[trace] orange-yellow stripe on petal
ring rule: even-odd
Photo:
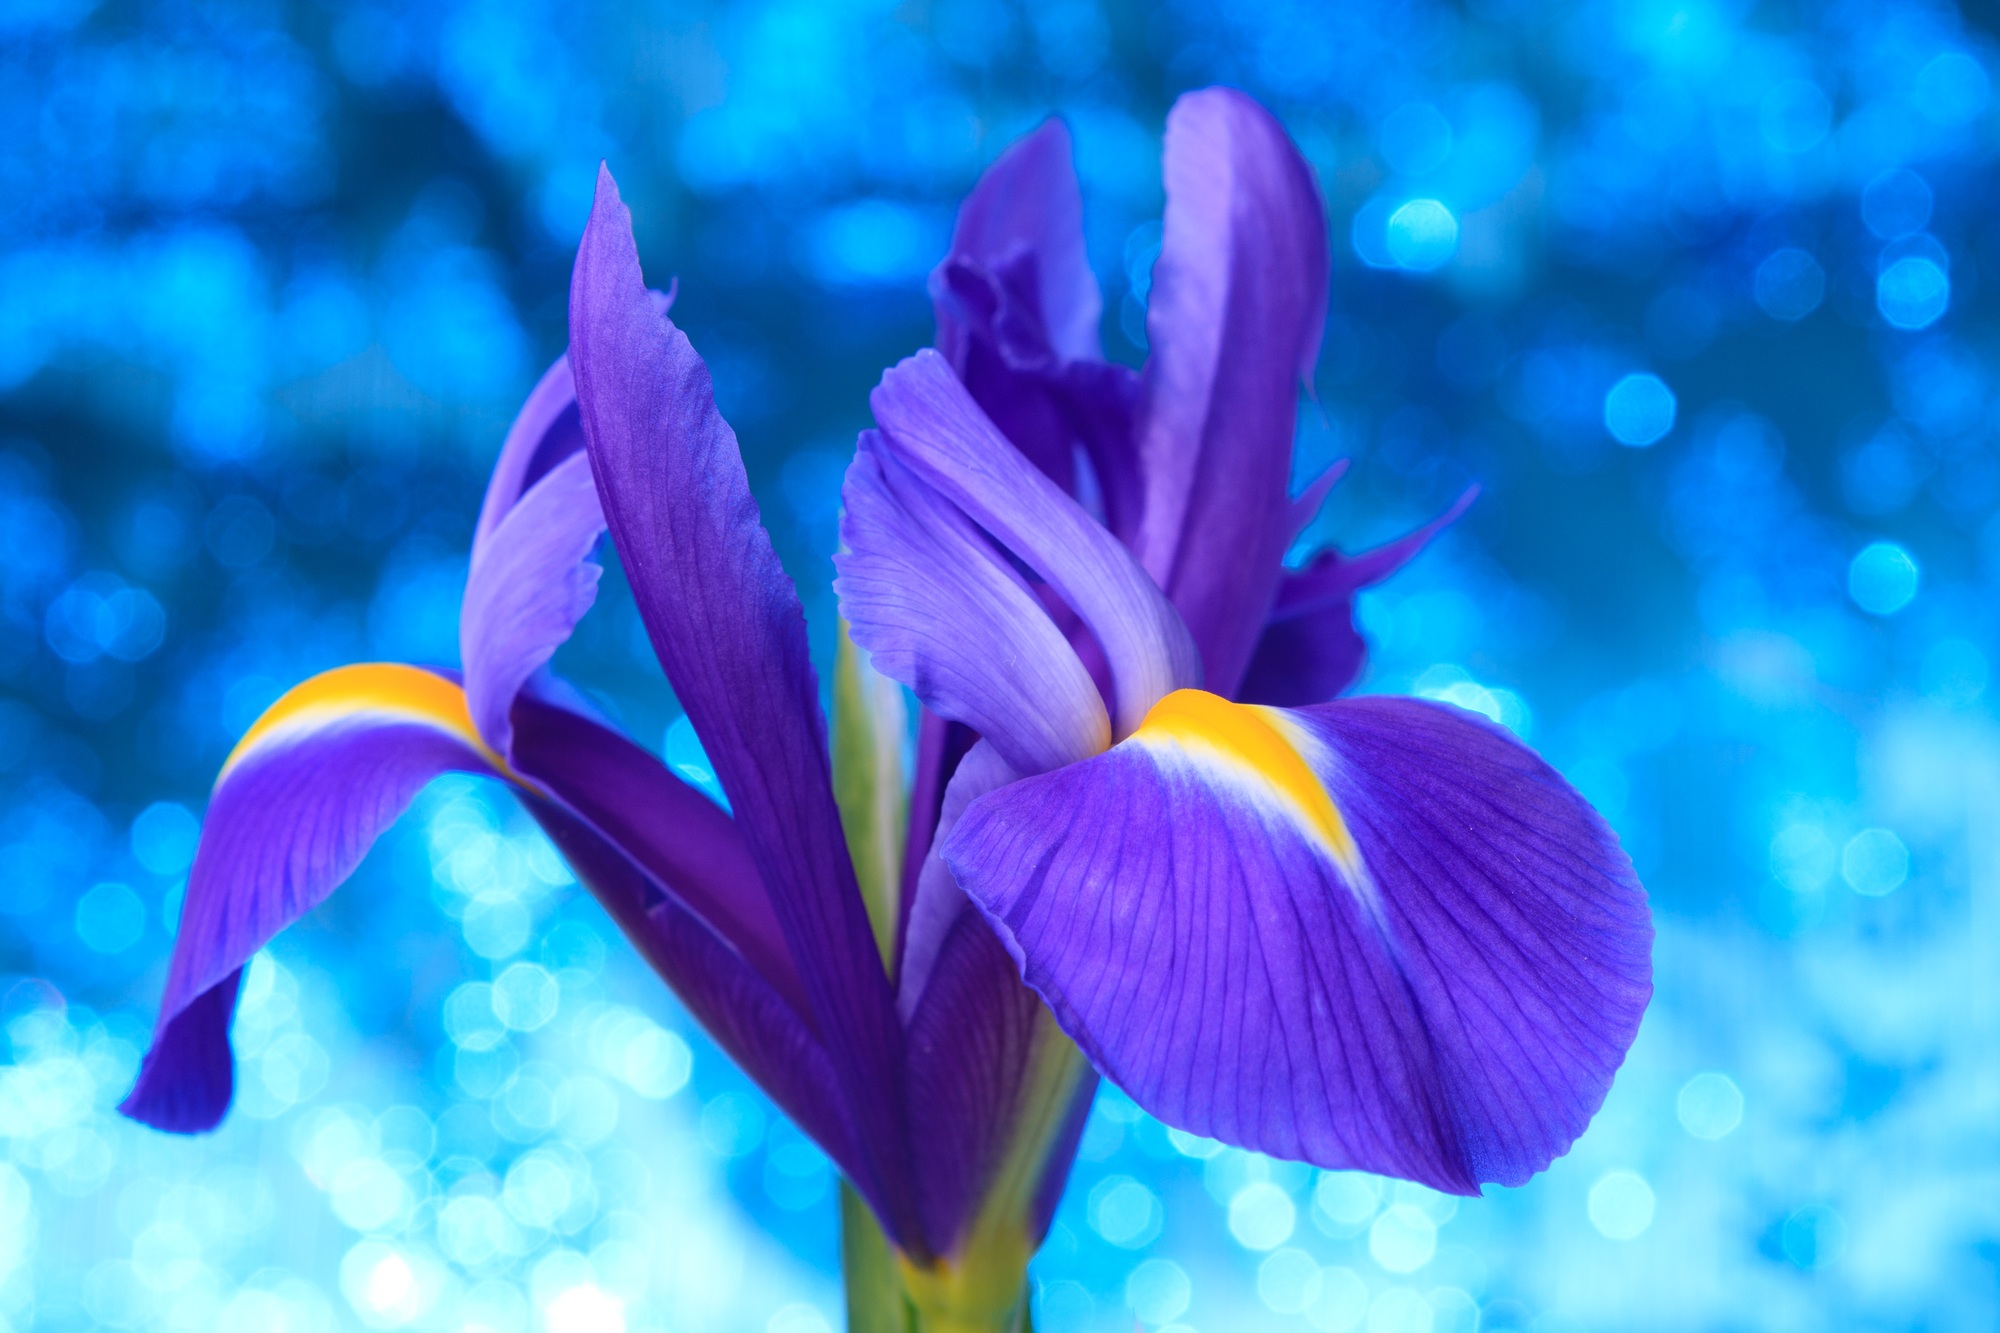
[[[503,774],[513,776],[502,758],[487,746],[474,727],[462,687],[452,681],[422,668],[399,663],[365,663],[336,668],[310,678],[285,693],[252,724],[225,760],[218,782],[251,751],[261,745],[317,729],[343,719],[359,717],[406,721],[430,726],[465,743]]]
[[[1145,745],[1169,745],[1191,756],[1224,763],[1237,776],[1274,796],[1324,847],[1342,869],[1354,874],[1360,866],[1357,848],[1331,795],[1299,751],[1303,739],[1280,710],[1254,705],[1239,704],[1198,689],[1180,689],[1169,694],[1155,704],[1131,738]]]

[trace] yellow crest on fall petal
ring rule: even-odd
[[[301,736],[347,719],[362,717],[413,722],[433,727],[465,743],[503,774],[509,771],[504,761],[484,743],[473,723],[463,689],[452,681],[424,669],[400,663],[368,663],[341,667],[317,675],[288,690],[252,724],[225,760],[218,782],[256,748]]]
[[[1130,739],[1152,749],[1170,749],[1216,775],[1263,793],[1289,814],[1344,870],[1355,871],[1359,865],[1358,851],[1336,803],[1301,751],[1317,744],[1279,709],[1232,702],[1198,689],[1180,689],[1162,698],[1150,711]]]

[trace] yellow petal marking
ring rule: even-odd
[[[450,680],[420,668],[400,663],[372,663],[343,666],[317,675],[288,690],[251,725],[226,759],[218,781],[260,744],[316,729],[345,718],[368,716],[422,723],[444,732],[465,743],[502,774],[512,775],[504,760],[485,744],[473,723],[463,689]]]
[[[1235,703],[1199,689],[1182,689],[1166,695],[1149,712],[1131,739],[1150,745],[1167,745],[1189,755],[1223,763],[1240,778],[1271,794],[1319,841],[1342,869],[1355,873],[1360,863],[1357,848],[1333,799],[1301,754],[1299,746],[1310,742],[1279,709]]]

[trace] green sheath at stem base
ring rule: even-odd
[[[999,1310],[933,1309],[941,1285],[911,1272],[883,1234],[871,1210],[844,1180],[840,1189],[842,1251],[849,1333],[1033,1333],[1024,1256],[1015,1286],[1016,1295],[1009,1307]],[[916,1275],[931,1300],[922,1300],[907,1277]]]

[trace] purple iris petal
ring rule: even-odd
[[[1139,447],[1146,496],[1137,550],[1146,568],[1171,596],[1201,651],[1208,687],[1226,695],[1238,685],[1275,592],[1281,557],[1290,537],[1287,488],[1299,383],[1315,362],[1325,317],[1329,260],[1322,204],[1310,170],[1275,119],[1241,92],[1216,88],[1183,95],[1168,117],[1164,167],[1167,196],[1162,251],[1154,273],[1147,319],[1150,345]]]
[[[1299,572],[1286,575],[1236,697],[1241,701],[1292,707],[1332,700],[1358,680],[1366,657],[1366,644],[1353,623],[1353,598],[1362,589],[1385,580],[1416,556],[1435,535],[1463,514],[1480,492],[1476,486],[1468,488],[1444,514],[1414,532],[1354,557],[1326,551]]]
[[[474,721],[487,744],[502,756],[512,753],[511,704],[529,677],[546,664],[593,603],[602,569],[590,556],[606,527],[586,455],[573,453],[533,484],[482,543],[475,546],[461,612],[459,631],[466,690]]]
[[[653,646],[719,777],[772,902],[851,1107],[866,1167],[857,1183],[879,1201],[891,1237],[917,1243],[914,1209],[900,1159],[901,1109],[894,1095],[901,1033],[834,805],[827,742],[800,604],[760,522],[733,433],[715,408],[710,376],[682,333],[647,299],[628,213],[607,170],[600,172],[597,199],[577,257],[571,296],[572,356],[585,435],[606,514]]]
[[[659,886],[625,851],[563,807],[529,794],[523,801],[582,881],[710,1035],[844,1171],[863,1172],[834,1065],[793,1004],[691,912],[674,899],[660,895]],[[545,719],[554,727],[539,727],[525,715],[520,720],[523,752],[563,747],[559,719]],[[670,835],[659,838],[653,850],[684,859],[688,853]],[[715,807],[690,789],[691,800]]]
[[[447,771],[491,773],[455,685],[412,667],[351,667],[315,679],[274,704],[232,757],[212,795],[187,889],[152,1049],[122,1110],[137,1120],[179,1132],[205,1131],[220,1122],[230,1097],[227,1033],[240,968],[277,933],[325,899],[356,867],[368,849],[429,781]]]
[[[932,276],[932,292],[938,308],[938,347],[955,363],[976,332],[956,313],[944,274],[954,261],[995,273],[1006,271],[1023,256],[1031,256],[1032,282],[1015,285],[1009,292],[1020,308],[1014,314],[1032,324],[1049,350],[1068,360],[1099,356],[1100,293],[1084,245],[1081,192],[1073,167],[1070,133],[1060,120],[1051,119],[1010,146],[984,173],[958,213],[948,258]]]
[[[1517,1185],[1569,1146],[1601,1102],[1650,998],[1650,923],[1644,894],[1613,834],[1576,791],[1505,731],[1450,707],[1409,699],[1361,697],[1294,712],[1253,708],[1190,692],[1170,699],[1136,736],[1096,759],[1007,787],[972,806],[944,849],[958,880],[990,916],[1034,987],[1101,1070],[1167,1123],[1275,1155],[1392,1174],[1464,1194],[1486,1181]]]
[[[1022,452],[1066,491],[1074,489],[1074,446],[1081,433],[1064,368],[1069,361],[1093,362],[1100,358],[1098,329],[1102,300],[1084,248],[1081,193],[1071,161],[1070,136],[1061,121],[1051,120],[1011,146],[989,167],[960,209],[949,254],[931,275],[930,288],[937,320],[939,348],[973,396]]]
[[[475,530],[473,546],[477,555],[528,487],[566,457],[584,448],[568,355],[558,358],[538,381],[512,423],[490,477]]]
[[[887,454],[873,431],[863,435],[843,489],[842,552],[836,555],[836,591],[856,642],[868,650],[877,670],[909,686],[937,714],[980,730],[1021,772],[1037,772],[1098,753],[1110,743],[1110,723],[1096,686],[1026,583],[966,517]]]
[[[1027,775],[1010,765],[989,740],[974,745],[958,766],[944,794],[934,838],[922,860],[910,903],[899,981],[899,1009],[906,1020],[913,1014],[929,983],[945,938],[954,930],[960,917],[971,910],[971,903],[956,884],[938,851],[972,802]]]
[[[926,349],[891,368],[871,396],[871,406],[893,455],[1032,567],[1088,625],[1109,660],[1114,684],[1116,729],[1122,735],[1165,693],[1198,680],[1200,665],[1180,618],[1122,545],[998,433],[937,353]]]
[[[740,954],[754,971],[810,1021],[810,1011],[770,900],[738,827],[715,803],[670,772],[659,759],[605,726],[551,703],[526,695],[515,703],[516,771],[551,794],[631,860]]]
[[[926,1231],[935,1250],[951,1254],[978,1210],[1021,1119],[1021,1098],[1031,1090],[1041,1007],[998,938],[977,913],[966,912],[942,942],[935,976],[910,1020],[907,1050],[909,1115],[916,1172],[924,1184],[921,1200]]]

